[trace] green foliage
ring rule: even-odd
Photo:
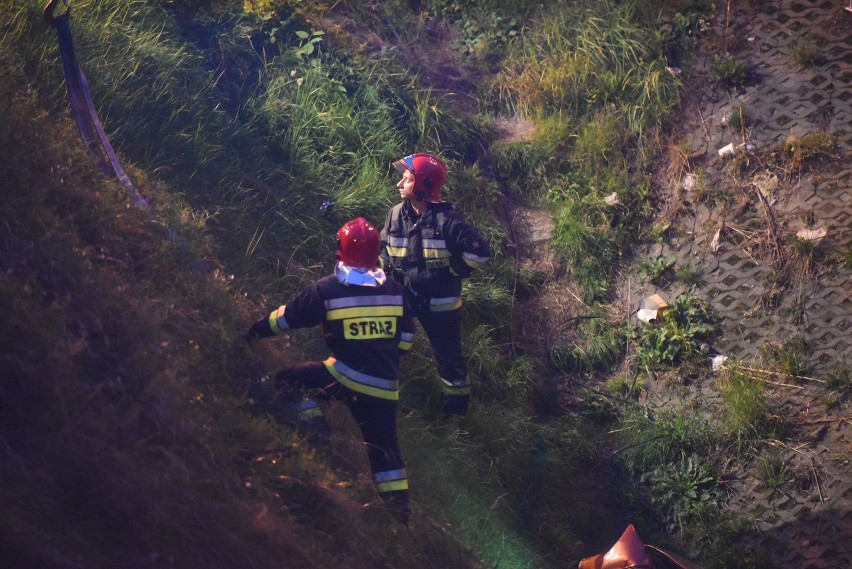
[[[570,264],[575,280],[583,287],[586,303],[592,303],[603,296],[608,288],[613,269],[621,259],[621,245],[630,239],[631,215],[639,217],[646,197],[646,186],[640,185],[633,186],[621,175],[615,172],[608,172],[605,179],[597,181],[581,174],[548,179],[547,201],[554,207],[554,227],[552,237],[552,247],[558,253],[566,257]],[[613,192],[620,196],[623,205],[608,206],[603,198]]]
[[[682,532],[692,524],[711,508],[715,510],[722,496],[718,488],[718,481],[712,464],[707,464],[703,458],[694,454],[682,458],[679,462],[657,468],[643,477],[643,481],[650,486],[651,500],[664,514],[667,528],[671,531]]]
[[[699,40],[711,27],[707,14],[708,10],[697,3],[692,3],[683,10],[676,12],[670,20],[662,25],[655,35],[655,40],[660,45],[660,50],[667,55],[667,59],[677,62],[683,59],[691,58],[694,53]]]
[[[593,173],[597,178],[605,169],[622,166],[624,158],[623,150],[625,145],[623,138],[624,127],[619,116],[611,112],[600,112],[583,125],[577,134],[571,158],[573,163]]]
[[[777,490],[793,481],[795,477],[779,452],[776,450],[765,453],[759,460],[757,466],[757,474],[760,480],[771,490]]]
[[[847,269],[852,269],[852,244],[846,247],[846,251],[840,254],[840,259],[843,267]]]
[[[668,308],[663,311],[656,321],[642,324],[638,334],[636,355],[638,363],[645,367],[660,365],[672,365],[700,356],[699,344],[712,338],[717,333],[717,326],[713,321],[704,302],[694,296],[694,290],[690,289],[687,293],[678,297]]]
[[[643,259],[638,262],[637,267],[639,274],[646,278],[650,279],[652,283],[661,284],[668,280],[666,277],[670,274],[676,262],[675,256],[668,256],[666,257],[648,257]]]
[[[801,336],[795,336],[779,344],[764,343],[760,345],[759,348],[767,362],[776,365],[779,372],[792,376],[800,376],[807,375],[810,369],[808,361],[808,356],[810,349],[806,340]]]
[[[678,266],[675,271],[675,275],[676,279],[688,287],[696,287],[701,286],[704,282],[700,272],[691,265],[687,265],[682,266]]]
[[[603,104],[615,104],[616,112],[626,118],[631,133],[641,134],[645,128],[656,123],[674,103],[677,97],[674,79],[665,70],[665,61],[650,49],[647,32],[631,20],[630,8],[620,8],[607,4],[600,4],[586,13],[563,11],[544,21],[524,35],[516,51],[509,54],[506,70],[500,82],[506,97],[521,109],[546,108],[578,117]]]
[[[823,132],[813,132],[797,138],[793,137],[789,138],[782,144],[781,149],[784,159],[791,168],[800,169],[811,163],[833,158],[836,146],[836,139],[830,134]]]
[[[825,63],[826,59],[822,48],[812,39],[807,38],[805,39],[792,41],[789,46],[791,57],[794,63],[801,68],[820,65]]]
[[[691,455],[709,455],[714,446],[714,433],[707,421],[699,414],[690,412],[686,407],[672,410],[665,409],[653,414],[638,407],[630,406],[622,421],[621,438],[624,442],[623,453],[626,463],[637,473],[648,473],[664,465],[678,462]]]
[[[734,130],[739,131],[749,125],[750,121],[750,118],[744,106],[740,104],[740,106],[731,110],[726,118],[726,122],[729,128]]]
[[[724,84],[731,86],[743,85],[749,76],[747,67],[742,63],[737,60],[728,52],[723,55],[715,54],[712,66],[712,70],[717,79]]]
[[[780,432],[780,424],[769,414],[769,406],[765,396],[763,383],[754,379],[735,366],[729,366],[724,369],[720,384],[720,388],[723,404],[722,426],[728,434],[739,440],[749,440],[772,437]]]
[[[489,162],[497,179],[515,196],[531,204],[537,204],[548,190],[547,176],[554,171],[558,171],[568,167],[569,162],[564,153],[572,133],[570,118],[560,114],[547,115],[539,114],[528,120],[526,128],[533,131],[526,135],[514,136],[495,141],[489,148]]]
[[[645,375],[636,375],[632,376],[617,374],[609,377],[606,382],[605,386],[608,392],[616,397],[623,398],[633,398],[646,388],[647,381]]]
[[[611,323],[604,318],[593,318],[582,322],[577,328],[578,336],[577,345],[570,347],[559,344],[552,347],[550,355],[551,363],[558,369],[567,373],[586,372],[592,371],[601,372],[613,371],[619,364],[624,354],[627,332],[624,326]]]
[[[846,365],[845,362],[837,362],[831,367],[826,375],[826,388],[845,394],[852,393],[852,370]]]
[[[460,23],[461,32],[456,48],[468,55],[477,55],[481,56],[487,51],[503,48],[518,34],[518,22],[516,18],[507,19],[493,12],[489,12],[480,17],[470,17],[463,19]]]

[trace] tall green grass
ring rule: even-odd
[[[620,252],[641,232],[641,224],[648,211],[649,183],[642,172],[642,165],[648,158],[651,141],[678,100],[678,83],[666,69],[665,55],[654,34],[656,16],[649,7],[634,3],[579,3],[571,9],[555,9],[529,26],[518,40],[510,46],[504,71],[498,80],[502,106],[535,122],[538,127],[532,141],[497,146],[494,154],[498,174],[521,181],[516,187],[522,196],[537,195],[545,199],[554,213],[553,247],[569,261],[589,303],[606,297],[614,267],[621,263]],[[571,127],[571,131],[556,138],[544,136],[551,118]],[[602,199],[615,193],[619,204],[605,207]],[[526,175],[515,177],[517,171],[524,171]]]

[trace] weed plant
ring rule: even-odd
[[[665,517],[668,531],[681,533],[687,528],[694,525],[708,513],[717,511],[722,494],[718,487],[718,479],[713,466],[697,455],[691,454],[677,462],[657,468],[644,476],[642,480],[650,486],[651,500],[658,507]]]
[[[636,473],[641,476],[663,465],[678,462],[691,455],[708,456],[714,449],[715,434],[710,424],[698,414],[694,414],[685,408],[673,410],[664,409],[653,414],[639,406],[629,406],[621,420],[620,439],[624,444],[622,454],[626,464]]]
[[[746,66],[729,53],[721,54],[716,54],[713,61],[712,70],[718,81],[729,86],[738,86],[743,84],[747,81],[749,74]]]
[[[552,347],[550,357],[552,365],[561,371],[568,373],[603,372],[610,372],[616,369],[623,357],[626,344],[627,331],[624,326],[611,323],[604,318],[595,318],[583,321],[577,327],[578,340],[575,346],[570,347],[559,344]]]
[[[787,465],[780,453],[776,449],[762,455],[758,461],[757,466],[757,473],[758,477],[766,486],[771,491],[777,490],[794,481],[794,476],[792,471]]]
[[[826,60],[821,48],[818,43],[810,39],[806,39],[801,41],[792,41],[789,46],[792,60],[799,68],[804,68],[823,64]]]
[[[702,275],[696,268],[688,264],[687,265],[679,266],[675,270],[675,278],[688,287],[700,287],[704,282]]]
[[[735,366],[728,366],[724,369],[720,382],[720,391],[723,403],[722,427],[726,434],[736,441],[740,446],[747,445],[756,440],[775,437],[781,433],[781,424],[770,413],[764,390],[764,385],[751,377]]]
[[[515,172],[526,162],[534,167],[518,189],[523,196],[535,196],[540,187],[554,214],[553,248],[570,261],[576,282],[580,282],[587,302],[602,298],[608,289],[611,267],[620,261],[618,252],[634,233],[647,208],[648,181],[630,172],[633,167],[624,157],[636,148],[641,156],[647,135],[658,126],[677,99],[677,83],[665,69],[665,60],[653,45],[650,19],[635,6],[619,6],[612,3],[583,4],[585,10],[558,11],[529,29],[510,45],[505,70],[498,79],[503,105],[542,124],[541,117],[556,116],[574,129],[570,146],[563,145],[564,136],[556,137],[551,159],[541,160],[537,151],[548,146],[532,142],[515,145],[497,153],[498,172]],[[613,207],[603,204],[602,197],[617,193],[621,205]]]
[[[694,295],[695,290],[691,289],[685,294],[680,296],[665,310],[656,321],[649,323],[642,323],[637,335],[636,359],[642,367],[651,367],[661,365],[672,365],[701,356],[700,345],[714,337],[718,329],[709,312],[705,303]]]
[[[652,282],[659,285],[668,281],[676,262],[676,258],[671,255],[666,257],[648,257],[643,259],[638,262],[637,266],[639,274],[648,279]]]
[[[786,167],[796,170],[800,170],[812,164],[818,164],[833,157],[835,152],[836,142],[835,137],[823,132],[813,132],[798,138],[790,138],[781,145],[781,158]]]
[[[808,356],[810,349],[806,340],[801,336],[795,336],[779,344],[765,343],[760,345],[759,348],[767,363],[774,366],[782,373],[793,377],[807,375],[810,369],[810,365],[808,362]]]
[[[826,387],[831,390],[847,395],[852,392],[852,370],[846,365],[845,362],[836,362],[830,369],[826,375]]]
[[[738,132],[745,127],[749,126],[750,118],[743,105],[740,106],[730,111],[726,118],[726,122],[729,128]]]

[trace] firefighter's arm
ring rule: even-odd
[[[450,269],[455,276],[468,277],[477,269],[483,268],[490,261],[491,254],[489,244],[475,228],[467,223],[462,218],[457,218],[453,223],[451,232],[453,244]]]
[[[400,355],[404,355],[408,353],[413,345],[416,330],[413,312],[405,295],[403,295],[403,300],[404,304],[403,313],[399,320],[399,339],[396,347],[400,350]]]
[[[258,339],[266,338],[280,334],[289,327],[284,316],[286,309],[286,305],[283,305],[272,312],[267,316],[256,321],[249,329],[245,336],[248,342]]]
[[[309,287],[289,303],[274,310],[266,317],[259,320],[252,325],[246,335],[247,341],[279,335],[290,329],[307,327],[319,324],[323,317],[324,304],[319,294],[318,288],[315,284]]]
[[[388,239],[388,234],[390,229],[393,210],[392,208],[386,215],[384,226],[380,232],[381,244],[378,261],[379,267],[383,269],[389,276],[393,270],[393,266],[390,261],[390,257],[387,249]]]

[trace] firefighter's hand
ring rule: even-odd
[[[246,343],[250,344],[256,340],[264,337],[263,330],[264,321],[259,321],[254,323],[244,335]]]

